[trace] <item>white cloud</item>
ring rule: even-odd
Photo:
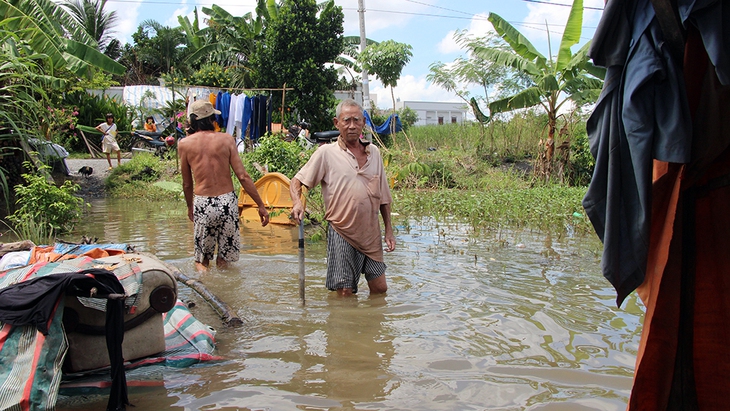
[[[176,27],[181,25],[178,20],[178,16],[187,16],[190,21],[192,22],[194,18],[193,12],[188,6],[184,6],[174,10],[172,14],[168,20],[161,23],[165,26],[172,27]],[[202,14],[199,10],[199,17],[203,17],[200,15]]]
[[[495,33],[492,24],[488,20],[488,15],[483,13],[473,15],[468,27],[464,30],[470,37],[483,37],[490,33]],[[449,54],[464,51],[462,47],[455,41],[454,36],[456,29],[448,32],[444,38],[438,43],[437,48],[438,51],[444,54]]]
[[[450,54],[459,52],[463,51],[460,45],[456,42],[454,38],[455,30],[453,30],[448,32],[446,36],[438,43],[436,48],[440,53],[445,54]]]
[[[394,27],[402,27],[406,25],[416,16],[412,13],[420,13],[424,12],[428,9],[427,5],[416,3],[408,3],[407,12],[404,12],[403,7],[397,7],[392,0],[363,0],[365,11],[365,26],[366,36],[370,38],[372,33],[382,30]],[[335,4],[342,7],[345,18],[344,21],[344,31],[345,35],[353,35],[360,32],[358,5],[358,0],[335,0]]]
[[[116,11],[117,18],[117,23],[113,30],[113,35],[123,43],[131,42],[131,36],[137,29],[138,25],[137,21],[139,16],[139,9],[142,3],[131,3],[111,2],[112,1],[106,3],[109,11]]]

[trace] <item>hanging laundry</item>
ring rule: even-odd
[[[219,91],[216,99],[216,103],[215,108],[222,113],[216,116],[216,120],[222,127],[226,127],[227,132],[231,133],[234,131],[228,128],[227,126],[229,114],[231,97],[230,93],[227,91],[223,92]]]
[[[241,124],[241,129],[240,138],[244,140],[247,134],[247,129],[250,129],[250,124],[252,116],[252,97],[245,96],[243,103],[242,119]]]
[[[236,117],[235,114],[239,96],[234,94],[233,93],[230,97],[229,110],[229,114],[228,119],[226,123],[226,129],[229,134],[233,135],[235,127],[235,121]]]

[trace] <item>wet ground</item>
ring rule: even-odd
[[[95,198],[100,198],[105,197],[104,184],[104,180],[111,172],[107,160],[105,159],[66,159],[66,164],[70,173],[68,178],[80,185],[80,189],[76,194],[86,199]],[[86,175],[79,172],[83,167],[90,167],[92,170],[91,174]],[[118,163],[116,158],[112,158],[112,166],[116,167]],[[126,158],[123,158],[122,163],[130,160]]]
[[[217,353],[225,360],[181,369],[156,369],[155,385],[130,388],[130,400],[138,410],[595,410],[618,411],[626,408],[644,311],[634,294],[619,308],[615,308],[615,292],[600,274],[601,243],[593,236],[574,237],[563,233],[543,233],[505,228],[476,237],[463,225],[440,221],[394,217],[398,249],[385,255],[389,290],[386,296],[369,296],[363,281],[358,297],[340,299],[324,288],[326,244],[306,242],[306,304],[298,299],[297,228],[243,226],[241,259],[226,269],[213,268],[206,274],[195,273],[192,257],[192,223],[187,219],[184,202],[145,202],[99,198],[90,201],[92,210],[76,233],[100,238],[99,242],[127,242],[179,268],[187,276],[200,280],[244,320],[244,327],[226,328],[208,306],[198,305],[192,314],[217,330]],[[106,405],[106,395],[71,398],[60,410],[99,410]],[[181,285],[181,295],[188,299],[192,291]]]

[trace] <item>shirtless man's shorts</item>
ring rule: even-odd
[[[227,262],[239,261],[240,237],[237,198],[235,193],[232,192],[215,197],[194,196],[194,260],[200,262],[213,260],[216,246],[218,246],[218,257]]]

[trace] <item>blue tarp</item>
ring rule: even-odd
[[[402,124],[397,114],[391,114],[386,121],[386,122],[379,126],[375,126],[372,121],[367,111],[364,111],[364,116],[367,126],[368,126],[379,135],[389,135],[391,132],[391,121],[395,120],[395,132],[398,132],[402,130]]]

